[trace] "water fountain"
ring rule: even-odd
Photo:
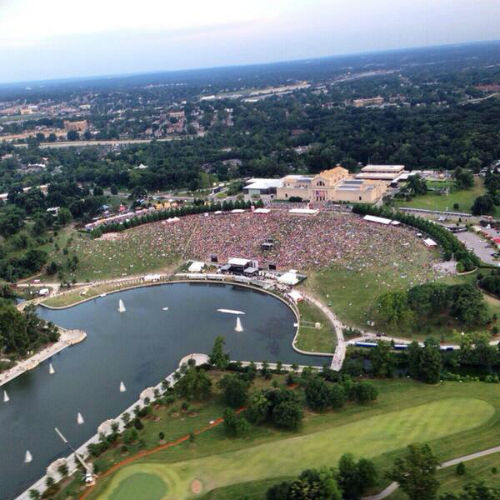
[[[4,394],[3,399],[4,402],[8,402],[10,399],[6,390],[4,390]]]
[[[79,412],[78,411],[77,418],[77,423],[80,425],[84,423],[84,419],[81,413]]]
[[[240,317],[238,316],[236,320],[236,325],[234,330],[237,332],[243,332],[243,329]]]
[[[126,312],[126,309],[124,303],[122,299],[119,300],[119,304],[118,311],[121,313]]]
[[[124,392],[126,391],[126,387],[124,383],[123,382],[122,380],[120,383],[120,392]]]
[[[49,365],[49,374],[51,374],[51,375],[55,373],[55,370],[51,362]]]
[[[33,459],[32,455],[28,449],[25,454],[25,457],[24,462],[27,463],[31,463]]]

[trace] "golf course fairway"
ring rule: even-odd
[[[112,475],[104,488],[94,498],[98,500],[131,500],[131,491],[135,500],[177,500],[195,497],[212,489],[236,483],[297,474],[306,468],[335,465],[342,454],[350,452],[359,457],[370,458],[399,449],[416,442],[427,442],[478,427],[495,415],[495,408],[483,399],[452,397],[379,415],[304,435],[292,435],[283,439],[229,452],[211,455],[191,460],[169,463],[140,462],[125,466]]]

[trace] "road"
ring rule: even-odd
[[[460,457],[444,462],[438,467],[438,470],[450,467],[456,465],[461,462],[469,461],[481,457],[500,452],[500,445],[492,448]],[[362,497],[362,500],[381,500],[392,494],[399,486],[397,482],[393,482],[386,488],[377,494],[370,496]]]
[[[42,149],[47,148],[60,148],[75,147],[98,146],[114,146],[134,144],[147,144],[152,142],[152,139],[127,139],[123,140],[101,140],[79,141],[48,142],[40,143],[39,147]],[[187,135],[185,136],[177,136],[154,139],[158,142],[166,142],[176,140],[181,140],[187,138],[191,138],[192,136]],[[13,144],[16,147],[26,148],[28,144]]]
[[[496,261],[491,254],[495,252],[495,251],[492,245],[476,234],[471,232],[463,232],[461,233],[456,233],[455,236],[462,242],[471,250],[484,262],[496,266],[500,266],[500,262],[497,258]],[[494,236],[500,237],[500,233]]]

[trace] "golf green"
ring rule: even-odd
[[[162,478],[155,474],[141,472],[137,472],[130,475],[121,481],[119,483],[109,496],[109,500],[161,500],[166,493],[167,489],[166,485]]]
[[[494,407],[486,401],[473,398],[452,397],[433,402],[369,417],[365,419],[304,435],[296,435],[277,441],[238,450],[175,463],[135,463],[117,471],[104,491],[98,496],[98,500],[128,500],[130,496],[109,495],[109,491],[126,491],[121,487],[130,476],[146,472],[161,476],[168,485],[168,490],[162,498],[176,500],[195,497],[192,487],[193,480],[197,479],[201,483],[203,492],[226,485],[281,476],[297,474],[307,467],[330,466],[337,462],[343,453],[352,452],[361,457],[372,458],[384,453],[402,448],[414,442],[427,442],[477,427],[488,421],[495,413]],[[143,496],[134,499],[141,500]]]

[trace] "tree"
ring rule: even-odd
[[[217,383],[223,392],[223,399],[225,404],[233,408],[237,408],[241,407],[246,403],[247,399],[248,383],[240,377],[232,374],[227,374]]]
[[[469,170],[464,169],[458,166],[455,170],[453,175],[458,189],[468,189],[474,186],[474,178],[472,172]]]
[[[223,336],[216,336],[214,343],[209,359],[210,364],[221,370],[227,368],[230,359],[228,354],[224,352],[225,340]]]
[[[209,398],[211,394],[211,389],[212,383],[206,372],[202,368],[194,366],[190,366],[185,373],[177,383],[175,387],[177,393],[182,397],[188,400],[205,400]]]
[[[342,386],[338,384],[334,384],[330,389],[330,403],[333,409],[338,409],[343,407],[345,403],[345,392]]]
[[[458,463],[455,470],[456,470],[456,474],[459,476],[461,476],[465,475],[466,471],[465,463],[461,462],[459,463]]]
[[[266,494],[266,500],[341,500],[342,493],[337,483],[334,470],[331,468],[323,468],[319,469],[312,469],[304,470],[296,480],[292,481],[286,481],[269,488]]]
[[[261,392],[256,393],[251,397],[250,404],[248,410],[248,415],[250,420],[254,423],[258,425],[264,423],[268,420],[271,409],[271,404],[266,396],[265,392],[261,391]]]
[[[41,498],[41,493],[36,489],[30,489],[29,492],[29,496],[31,500],[40,500]]]
[[[339,461],[337,477],[339,485],[343,492],[343,498],[346,500],[358,500],[366,489],[370,488],[376,484],[377,474],[374,464],[370,460],[362,459],[356,462],[352,454],[347,453],[342,456]]]
[[[297,430],[299,427],[303,417],[303,412],[299,402],[295,399],[288,399],[290,400],[285,400],[277,404],[272,411],[272,419],[275,426],[281,428],[288,430]]]
[[[247,420],[241,415],[237,415],[233,409],[226,408],[223,415],[224,421],[224,426],[225,432],[228,437],[240,437],[248,432],[249,428],[249,424]]]
[[[417,195],[423,195],[427,193],[427,185],[425,180],[419,173],[410,177],[408,181],[408,188],[412,194]]]
[[[78,131],[74,130],[71,130],[67,132],[67,140],[70,141],[75,141],[79,139],[79,135]]]
[[[490,194],[486,194],[480,196],[476,198],[472,206],[471,210],[473,215],[482,215],[491,214],[494,209],[494,200]]]
[[[331,397],[330,391],[325,381],[316,376],[309,380],[306,386],[305,391],[306,399],[308,406],[312,409],[316,411],[323,411],[330,405]]]
[[[68,465],[66,463],[62,463],[57,469],[59,473],[62,477],[66,477],[68,475],[69,471]]]
[[[393,328],[397,327],[398,329],[405,328],[409,323],[412,316],[412,312],[409,307],[406,293],[401,291],[396,291],[394,292],[389,292],[381,296],[378,300],[377,305],[378,313],[382,322],[386,323],[388,327]]]
[[[378,377],[392,377],[396,362],[390,343],[381,341],[383,342],[378,342],[376,347],[371,351],[371,357],[370,357],[373,369],[374,375]]]
[[[442,356],[439,348],[439,344],[427,340],[423,348],[420,353],[419,362],[419,378],[423,381],[429,384],[439,383],[442,366]]]
[[[57,215],[58,223],[63,226],[71,222],[72,217],[69,209],[65,207],[61,207],[58,212],[58,217]]]
[[[354,393],[356,401],[363,404],[376,400],[378,396],[378,391],[376,387],[372,383],[368,382],[360,382],[354,386]]]
[[[404,457],[396,459],[393,468],[388,474],[388,478],[399,483],[402,490],[407,494],[410,499],[424,499],[433,500],[436,496],[439,485],[439,483],[435,477],[438,464],[437,458],[433,454],[430,448],[427,444],[412,444],[407,447],[407,452]]]

